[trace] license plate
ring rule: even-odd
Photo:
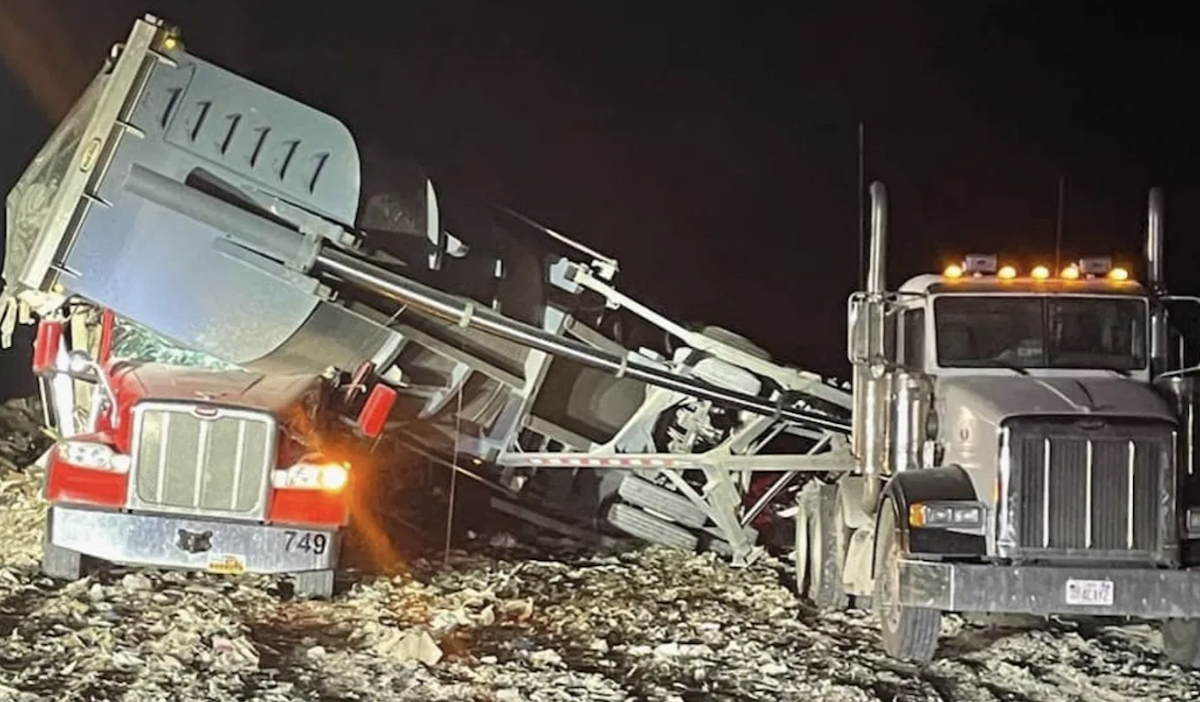
[[[1112,606],[1114,602],[1114,585],[1112,581],[1104,580],[1086,580],[1068,579],[1065,588],[1065,600],[1067,605]]]
[[[228,554],[211,557],[208,561],[207,568],[208,572],[227,574],[240,574],[246,572],[246,564],[244,558],[237,555]]]
[[[292,553],[300,553],[320,556],[325,554],[333,544],[331,538],[327,533],[292,530],[284,531],[284,537],[281,544],[285,552]]]

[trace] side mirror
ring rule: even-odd
[[[381,435],[395,402],[397,395],[396,390],[382,383],[376,383],[361,410],[357,421],[360,431],[369,438],[376,438]]]
[[[69,353],[67,375],[78,380],[89,382],[94,382],[98,384],[105,399],[115,406],[116,402],[115,392],[104,369],[84,350],[76,350]],[[114,417],[114,425],[117,420]]]
[[[76,350],[69,353],[68,358],[68,368],[67,370],[70,375],[84,379],[91,379],[91,374],[100,375],[100,373],[96,363],[86,351]]]

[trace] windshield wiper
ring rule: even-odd
[[[1030,376],[1030,371],[1016,362],[1006,360],[999,358],[993,358],[992,362],[999,366],[1013,371],[1023,376]]]

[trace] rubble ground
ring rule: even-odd
[[[882,654],[873,617],[857,611],[819,615],[793,597],[783,564],[769,560],[738,570],[715,558],[652,548],[611,555],[515,550],[511,539],[478,539],[443,562],[440,557],[412,560],[403,576],[356,576],[343,594],[328,602],[292,599],[285,585],[267,578],[113,569],[67,585],[38,575],[37,561],[45,509],[37,470],[28,467],[45,442],[37,438],[37,414],[29,403],[14,400],[0,407],[0,700],[265,700],[388,700],[517,702],[655,700],[678,702],[721,700],[1048,702],[1053,701],[1200,700],[1200,675],[1169,663],[1157,652],[1150,628],[1053,623],[1029,629],[983,627],[948,617],[941,658],[925,668],[895,661]]]

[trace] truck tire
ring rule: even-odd
[[[810,559],[808,595],[814,604],[821,610],[843,610],[849,607],[849,599],[844,589],[842,579],[842,563],[838,553],[839,543],[845,543],[845,538],[839,539],[837,531],[844,528],[838,521],[838,509],[839,497],[836,485],[822,485],[817,493],[819,501],[811,525],[809,548]]]
[[[941,628],[942,613],[937,610],[900,604],[900,574],[899,563],[903,556],[895,504],[889,499],[881,508],[875,548],[875,594],[873,599],[877,609],[884,650],[893,658],[921,663],[931,661],[936,651]]]
[[[1186,668],[1200,668],[1200,619],[1192,619],[1172,618],[1163,621],[1160,626],[1163,642],[1163,653],[1172,661]]]
[[[811,570],[809,545],[812,519],[812,515],[815,510],[817,494],[807,491],[802,491],[798,497],[797,510],[794,522],[794,572],[796,595],[801,598],[807,595]]]
[[[653,513],[658,514],[685,527],[701,529],[707,521],[707,515],[703,512],[684,495],[668,488],[658,485],[636,475],[628,474],[623,477],[616,493],[626,501]]]
[[[295,595],[318,599],[329,599],[333,596],[335,589],[335,574],[332,569],[310,571],[296,573],[293,577],[293,590]]]

